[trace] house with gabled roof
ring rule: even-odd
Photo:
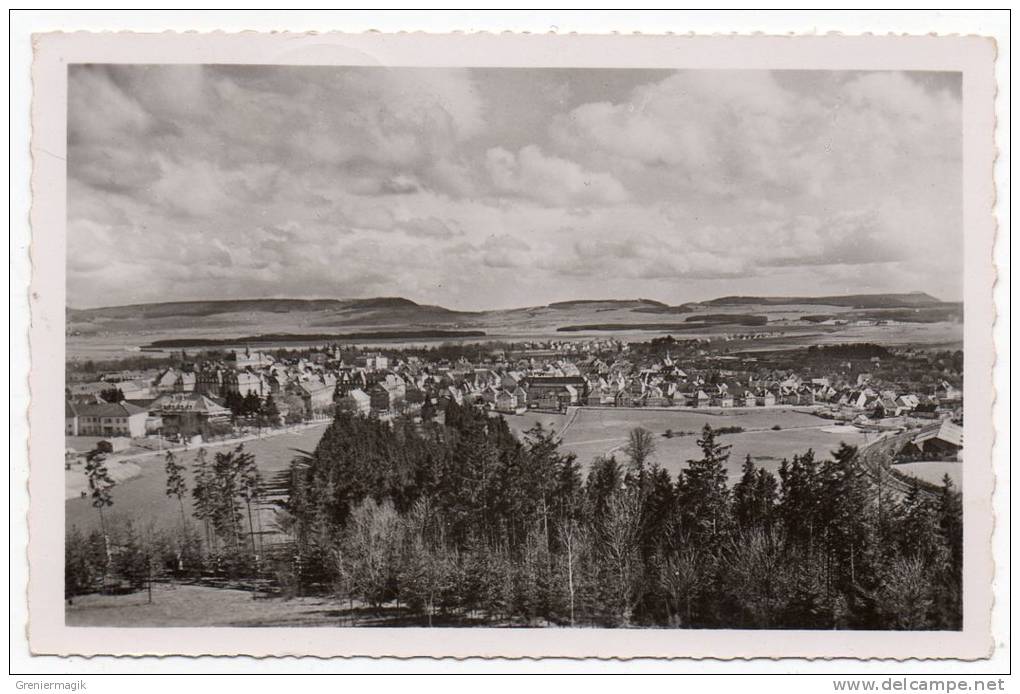
[[[371,410],[371,398],[365,391],[360,388],[352,388],[343,395],[337,400],[337,405],[341,410],[359,414],[368,415]]]
[[[504,389],[499,389],[495,394],[493,402],[494,409],[499,412],[508,413],[512,413],[516,411],[518,407],[518,400],[516,394],[512,391]]]
[[[78,435],[87,436],[124,436],[133,438],[145,436],[148,413],[145,409],[126,402],[118,403],[101,403],[83,404],[72,407],[78,418]],[[65,422],[67,413],[65,409]]]
[[[929,426],[921,430],[903,447],[901,454],[913,457],[924,457],[934,460],[960,459],[963,447],[963,427],[947,419],[939,423]]]
[[[160,419],[164,433],[190,436],[202,433],[210,427],[228,425],[232,416],[231,411],[207,396],[197,393],[170,393],[162,395],[149,405],[149,415]]]

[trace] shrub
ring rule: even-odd
[[[107,560],[104,540],[100,533],[94,531],[86,537],[75,526],[65,537],[65,599],[95,591],[107,567]]]

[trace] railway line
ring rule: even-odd
[[[897,434],[882,437],[858,449],[857,455],[869,477],[885,489],[892,490],[904,495],[910,493],[915,484],[892,472],[889,463],[899,449],[913,436],[915,432],[902,432]],[[916,485],[921,493],[934,495],[938,492],[936,486],[918,479]]]

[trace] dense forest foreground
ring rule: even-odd
[[[915,487],[907,493],[875,483],[849,445],[823,456],[809,450],[782,463],[777,476],[745,459],[741,480],[729,487],[725,467],[729,453],[709,426],[699,436],[700,455],[675,478],[650,460],[656,441],[651,432],[635,428],[621,458],[601,458],[586,466],[562,451],[554,433],[538,425],[518,440],[502,418],[450,403],[443,424],[338,414],[314,451],[296,455],[288,471],[274,479],[262,480],[252,455],[242,447],[201,458],[190,472],[167,454],[167,495],[182,502],[178,528],[154,528],[141,519],[114,527],[104,520],[117,495],[98,451],[90,457],[87,473],[102,529],[87,535],[71,530],[65,548],[65,590],[70,603],[84,594],[147,590],[170,583],[241,588],[278,601],[328,597],[349,608],[337,624],[853,629],[961,629],[962,498],[947,480],[937,493]],[[275,509],[273,528],[264,528],[262,507]],[[194,499],[194,514],[185,514],[183,499]]]

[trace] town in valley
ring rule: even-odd
[[[66,259],[64,333],[64,619],[72,627],[432,627],[963,631],[964,609],[964,498],[975,486],[964,452],[964,392],[983,376],[964,375],[964,323],[984,311],[965,302],[964,249],[962,73],[934,71],[541,67],[76,63],[67,65]]]
[[[914,504],[928,514],[947,492],[958,498],[962,482],[963,352],[948,345],[881,345],[883,331],[897,331],[897,321],[831,322],[823,342],[808,345],[780,325],[748,327],[746,317],[716,322],[700,335],[651,333],[621,339],[615,331],[504,340],[486,338],[375,340],[298,338],[217,344],[128,350],[117,358],[69,360],[65,398],[67,529],[76,544],[128,542],[110,553],[108,575],[92,571],[70,590],[68,619],[85,624],[122,619],[178,624],[153,605],[184,599],[185,591],[224,591],[234,599],[266,598],[242,605],[253,614],[216,610],[200,592],[191,595],[179,623],[320,623],[307,604],[280,595],[336,594],[323,582],[330,569],[300,567],[298,520],[294,519],[295,475],[326,452],[332,435],[348,437],[351,422],[360,420],[399,436],[441,436],[468,421],[503,420],[512,441],[560,448],[547,473],[575,464],[577,480],[608,474],[625,487],[650,464],[667,488],[691,474],[708,432],[719,443],[721,487],[737,490],[750,478],[766,480],[766,505],[782,508],[803,456],[826,456],[849,444],[865,484],[887,508]],[[350,605],[342,623],[538,623],[550,619],[467,612],[421,598],[400,608],[398,589],[384,581]],[[239,485],[226,523],[201,490],[210,467],[240,465],[222,484]],[[133,602],[92,592],[105,581],[123,581]],[[590,611],[591,624],[629,623],[632,606],[621,615]],[[868,329],[868,341],[839,341],[841,330]],[[396,474],[374,454],[361,463],[379,467],[370,476]],[[191,526],[193,547],[182,549],[174,535]],[[559,614],[560,622],[579,623],[579,606]],[[238,567],[226,559],[233,552],[248,556]],[[356,505],[343,513],[368,513]]]

